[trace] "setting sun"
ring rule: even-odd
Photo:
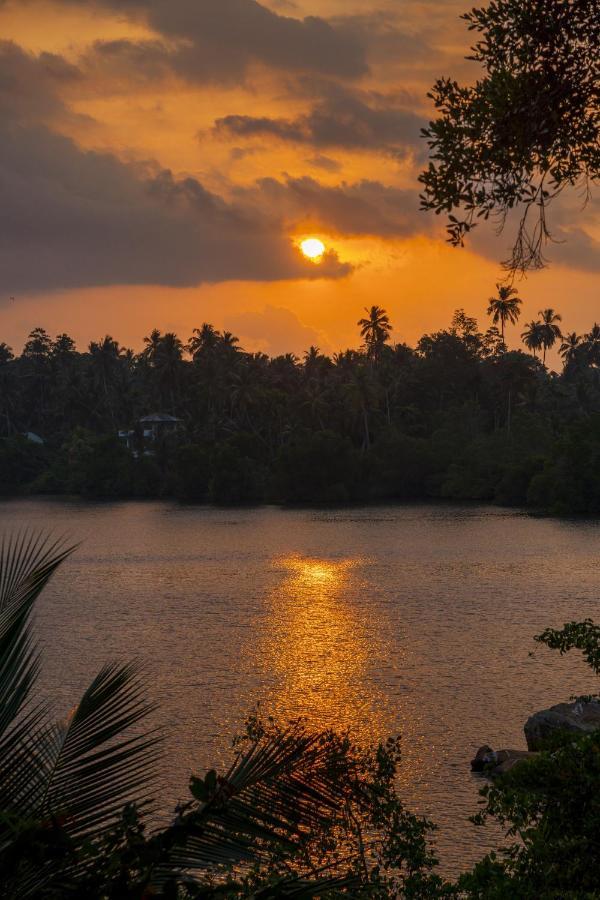
[[[316,260],[323,256],[326,248],[323,242],[316,238],[307,238],[301,242],[300,246],[303,254],[309,259]]]

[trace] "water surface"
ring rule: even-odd
[[[451,871],[478,857],[498,840],[496,834],[469,825],[482,781],[469,773],[469,760],[478,746],[524,747],[523,725],[530,712],[596,688],[593,675],[574,655],[562,658],[534,644],[533,636],[548,625],[557,626],[572,618],[599,617],[600,522],[535,519],[517,512],[484,507],[395,506],[333,511],[260,509],[227,510],[156,503],[90,504],[35,500],[0,503],[0,527],[28,525],[69,533],[84,544],[63,567],[40,600],[37,626],[45,646],[44,684],[61,715],[73,706],[80,691],[105,661],[135,656],[149,661],[151,694],[160,704],[159,721],[167,727],[168,786],[164,792],[165,805],[185,796],[189,773],[227,763],[231,739],[255,704],[282,719],[304,714],[316,726],[350,727],[360,740],[370,741],[401,732],[403,736],[402,794],[411,809],[429,815],[441,826],[436,841],[446,869]]]

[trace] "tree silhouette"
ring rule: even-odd
[[[194,360],[202,354],[206,354],[214,350],[218,343],[221,336],[217,330],[211,325],[204,322],[200,329],[194,327],[193,333],[188,342],[187,349]]]
[[[542,328],[542,323],[538,321],[532,320],[526,327],[525,331],[521,334],[521,338],[526,347],[536,356],[538,351],[541,350],[544,345],[544,334]]]
[[[505,336],[505,327],[506,323],[516,324],[520,315],[520,307],[523,301],[519,298],[515,288],[499,284],[497,286],[498,296],[490,298],[487,313],[491,317],[494,325],[500,324],[501,335],[503,343]]]
[[[464,86],[449,77],[437,80],[430,94],[439,116],[422,131],[430,149],[430,163],[419,179],[423,183],[422,208],[448,215],[449,241],[458,246],[479,222],[494,217],[501,230],[510,214],[517,212],[518,225],[511,256],[504,264],[512,271],[542,267],[544,247],[551,236],[547,221],[548,206],[566,187],[580,186],[584,195],[589,194],[589,183],[600,177],[600,120],[598,116],[598,59],[600,55],[600,30],[597,1],[587,0],[495,0],[472,10],[462,17],[478,38],[468,59],[481,65],[483,76]]]
[[[547,350],[552,348],[558,339],[562,337],[561,329],[557,323],[562,321],[562,316],[554,311],[551,307],[540,311],[539,312],[541,323],[541,328],[543,352],[543,361],[545,365],[546,354]]]
[[[377,305],[361,321],[363,348],[341,352],[331,358],[313,346],[300,359],[289,353],[275,357],[244,351],[230,332],[221,333],[208,323],[194,331],[191,360],[176,333],[153,330],[146,338],[140,353],[125,349],[109,335],[79,353],[68,334],[53,340],[40,328],[31,333],[21,356],[0,348],[0,492],[42,491],[100,496],[167,496],[219,502],[277,501],[295,497],[362,499],[418,495],[493,499],[497,494],[519,504],[529,503],[527,485],[552,447],[581,418],[592,421],[600,407],[600,325],[596,324],[577,342],[577,335],[554,341],[566,363],[560,376],[550,375],[537,360],[548,343],[547,328],[555,338],[560,321],[553,310],[525,326],[522,335],[527,353],[507,351],[495,324],[482,333],[475,318],[458,309],[446,327],[422,337],[415,347],[390,344],[388,315]],[[141,417],[153,412],[169,413],[180,420],[177,430],[137,459],[117,440],[120,430],[139,434]],[[295,471],[310,472],[320,446],[330,462],[339,448],[346,472],[326,492],[320,472],[300,488],[288,484]],[[29,446],[18,436],[31,431],[43,437],[45,445]],[[587,509],[596,495],[590,487],[577,502]],[[570,492],[581,482],[566,479]],[[510,449],[501,442],[510,435]]]
[[[559,349],[559,353],[564,362],[565,366],[573,364],[575,362],[582,347],[582,337],[575,332],[572,332],[563,336],[563,340]]]
[[[92,375],[94,382],[101,390],[103,401],[109,411],[111,422],[115,422],[115,413],[114,388],[123,353],[123,349],[119,345],[109,334],[98,342],[90,342],[89,350]]]
[[[600,368],[600,325],[595,322],[589,333],[585,334],[584,339],[584,344],[589,364]]]
[[[365,342],[368,354],[371,358],[377,360],[384,345],[389,339],[392,328],[386,311],[377,305],[374,305],[369,308],[364,308],[368,316],[359,320],[357,324],[360,328],[360,334]]]

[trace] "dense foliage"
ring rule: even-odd
[[[478,37],[470,58],[483,68],[483,76],[472,85],[462,85],[449,78],[438,79],[430,94],[438,116],[423,132],[430,148],[431,162],[421,178],[424,187],[423,208],[448,215],[449,241],[458,245],[479,221],[492,216],[501,227],[512,210],[518,211],[520,221],[511,258],[505,262],[512,271],[542,266],[544,245],[551,235],[547,220],[547,206],[567,186],[583,188],[583,194],[600,175],[600,6],[597,0],[493,0],[484,8],[475,8],[463,17]]]
[[[235,337],[203,324],[185,346],[174,334],[153,332],[137,356],[108,336],[80,353],[66,334],[53,340],[41,329],[34,329],[19,357],[0,345],[0,494],[23,491],[78,494],[89,497],[176,497],[183,500],[222,503],[339,503],[395,499],[436,498],[486,501],[570,513],[600,512],[600,327],[595,324],[587,335],[561,335],[559,314],[548,308],[522,332],[529,353],[507,350],[496,325],[482,333],[474,319],[457,310],[449,328],[423,336],[414,349],[404,344],[390,345],[388,316],[377,306],[359,324],[365,342],[361,350],[348,350],[330,358],[312,346],[300,361],[291,354],[273,358],[240,350]],[[520,299],[502,287],[487,309],[502,330],[518,320]],[[145,438],[141,416],[153,412],[168,413],[180,422]],[[562,374],[550,373],[543,363],[547,349],[559,347],[564,363]],[[27,432],[42,437],[43,445],[25,437]],[[129,431],[129,446],[117,435]]]

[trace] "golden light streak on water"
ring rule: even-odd
[[[378,655],[371,635],[347,597],[356,589],[361,563],[358,558],[336,561],[292,556],[276,560],[275,564],[285,575],[269,598],[270,613],[264,641],[257,648],[257,663],[276,673],[277,685],[269,702],[269,711],[280,720],[301,716],[317,728],[351,729],[359,737],[369,739],[386,734],[386,699],[369,681],[369,661]]]

